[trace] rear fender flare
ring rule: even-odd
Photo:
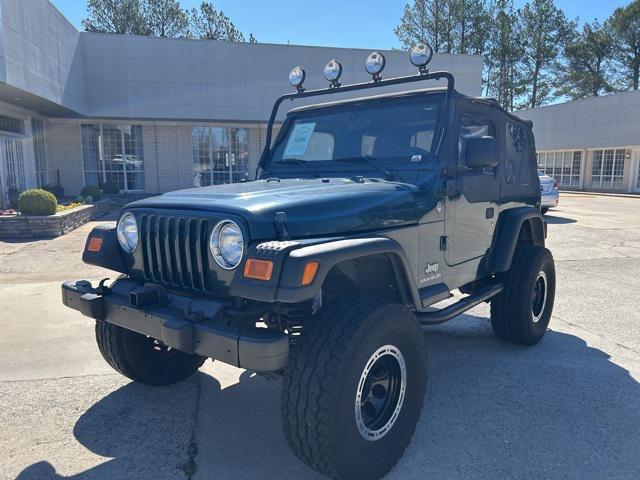
[[[490,270],[494,272],[504,272],[510,269],[512,260],[523,229],[528,229],[528,239],[532,244],[544,247],[546,235],[546,224],[539,209],[532,207],[517,207],[501,212],[498,219],[498,224],[494,238],[490,266]]]

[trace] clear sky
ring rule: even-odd
[[[247,35],[251,31],[260,42],[347,47],[388,49],[401,47],[392,30],[398,23],[407,0],[213,0],[214,5],[230,17],[239,29]],[[579,17],[581,21],[605,20],[616,7],[628,4],[630,0],[556,0],[556,4],[563,9],[570,19]],[[77,28],[81,29],[81,20],[86,17],[86,0],[50,0]],[[191,8],[200,4],[200,0],[181,0],[183,8]],[[516,7],[524,5],[525,0],[514,0]]]

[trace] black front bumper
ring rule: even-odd
[[[138,293],[145,293],[144,288],[138,283],[125,278],[115,281],[108,289],[94,288],[88,281],[67,281],[62,284],[62,298],[65,306],[79,311],[84,315],[101,321],[105,321],[159,340],[171,347],[184,352],[212,358],[231,365],[256,371],[274,371],[282,369],[287,365],[289,353],[289,339],[285,334],[263,328],[239,328],[228,325],[224,320],[224,304],[210,300],[189,298],[164,292],[160,302],[145,302],[145,306],[136,306]]]

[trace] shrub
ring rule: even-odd
[[[97,186],[89,185],[84,187],[83,187],[80,194],[83,197],[90,197],[95,201],[99,200],[102,196],[102,192]]]
[[[15,209],[19,208],[18,207],[19,198],[20,192],[16,187],[11,187],[7,189],[7,194],[10,208]]]
[[[111,181],[106,181],[102,186],[102,190],[104,194],[117,194],[119,193],[119,189],[116,183]]]
[[[57,209],[57,201],[55,196],[51,193],[42,189],[29,189],[19,195],[19,211],[25,215],[52,215],[56,213]]]
[[[62,186],[58,185],[53,185],[49,184],[44,186],[41,188],[55,195],[58,200],[62,199],[64,196],[64,189]]]

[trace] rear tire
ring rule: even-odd
[[[172,384],[184,380],[196,372],[206,359],[202,357],[185,353],[165,346],[156,340],[138,333],[104,321],[96,321],[95,333],[98,346],[103,357],[112,368],[118,372],[136,382],[155,386]]]
[[[343,296],[324,308],[320,318],[303,332],[300,342],[293,347],[284,377],[281,406],[284,433],[293,452],[310,467],[333,478],[356,479],[372,479],[382,477],[394,466],[402,455],[415,430],[422,406],[426,382],[426,352],[425,337],[414,315],[402,305],[363,298],[347,299]]]
[[[515,343],[527,345],[537,344],[545,334],[550,321],[554,303],[556,282],[554,261],[551,252],[543,247],[531,245],[522,245],[517,249],[510,269],[503,280],[504,291],[491,301],[491,323],[495,334],[501,339]]]

